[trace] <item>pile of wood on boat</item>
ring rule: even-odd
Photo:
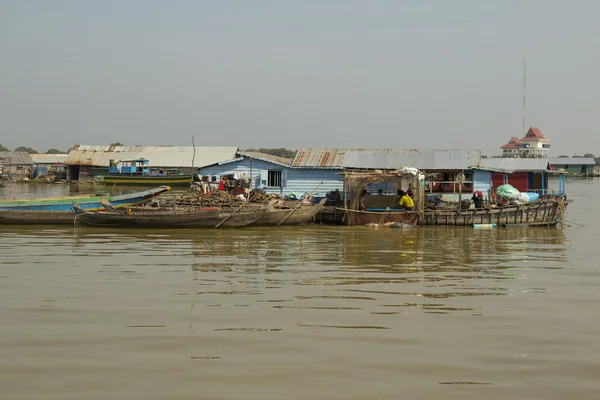
[[[283,197],[276,194],[267,194],[263,191],[259,190],[255,190],[249,193],[248,199],[234,196],[222,191],[214,191],[206,193],[192,192],[187,192],[170,196],[162,196],[153,200],[152,205],[159,207],[172,207],[189,206],[212,207],[238,207],[247,203],[261,204],[265,203],[275,203],[282,204],[288,201]]]
[[[139,207],[123,209],[118,209],[111,206],[107,200],[103,202],[106,212],[87,212],[74,203],[75,223],[88,226],[109,227],[123,227],[164,228],[216,228],[223,227],[235,228],[250,225],[258,220],[266,211],[265,206],[249,208],[243,211],[240,207],[232,211],[226,211],[218,207],[196,207],[168,208]]]
[[[251,197],[249,202],[222,192],[212,192],[208,194],[191,193],[175,196],[157,196],[169,189],[162,187],[148,191],[119,196],[87,196],[8,201],[0,202],[0,224],[39,224],[44,225],[73,224],[97,226],[144,227],[209,227],[213,228],[228,227],[239,227],[251,225],[290,225],[308,223],[324,207],[325,199],[318,203],[299,201],[289,202],[279,196],[261,194]]]

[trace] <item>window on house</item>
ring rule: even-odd
[[[282,171],[281,171],[272,170],[268,171],[268,177],[267,186],[270,187],[281,187],[282,185]]]

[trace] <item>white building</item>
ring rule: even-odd
[[[550,148],[550,141],[546,139],[539,128],[531,127],[524,137],[521,140],[516,137],[511,138],[508,143],[501,147],[503,151],[503,157],[534,158],[547,158]]]

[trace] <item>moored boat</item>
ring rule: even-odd
[[[227,212],[217,207],[193,207],[161,209],[154,209],[150,207],[129,208],[124,210],[114,210],[103,212],[86,212],[75,205],[75,223],[81,225],[99,227],[146,228],[235,228],[249,225],[257,221],[265,212],[265,207],[251,207],[244,210],[240,207],[234,211]],[[105,208],[110,209],[109,204]]]
[[[149,201],[160,194],[170,190],[170,186],[163,186],[156,188],[144,191],[112,196],[68,196],[51,198],[29,199],[0,200],[0,211],[4,210],[9,211],[60,211],[72,213],[73,206],[73,202],[77,202],[81,208],[87,211],[94,211],[103,210],[102,201],[104,199],[108,200],[116,208],[135,206]]]
[[[316,214],[322,210],[327,199],[323,199],[317,204],[312,203],[304,204],[300,202],[287,205],[277,205],[271,204],[267,205],[265,212],[253,225],[266,226],[291,225],[296,225],[308,223],[314,218]]]
[[[193,175],[187,174],[182,174],[179,170],[173,169],[160,169],[156,171],[152,171],[149,165],[149,161],[145,159],[137,159],[124,161],[110,160],[109,174],[100,178],[105,185],[145,185],[149,186],[158,185],[165,185],[181,187],[190,187],[193,180]]]
[[[72,225],[75,217],[73,210],[67,211],[39,210],[26,210],[15,209],[11,210],[0,210],[0,224],[5,225]]]
[[[499,226],[516,225],[539,226],[555,226],[563,221],[564,214],[568,204],[573,201],[561,197],[557,198],[550,198],[537,200],[531,203],[516,205],[512,205],[490,208],[463,210],[425,210],[422,217],[419,222],[420,225],[457,226],[471,226],[479,224],[494,224]]]

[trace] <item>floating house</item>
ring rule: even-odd
[[[53,174],[54,175],[66,176],[66,167],[64,163],[67,157],[67,154],[32,154],[31,157],[34,163],[34,171],[33,176],[34,178],[41,175]]]
[[[20,180],[29,179],[32,175],[34,162],[30,154],[25,152],[0,152],[0,179],[8,179],[10,176],[18,181]]]
[[[550,165],[552,170],[561,171],[561,170],[571,175],[587,176],[595,174],[596,163],[594,158],[575,157],[550,158]]]
[[[199,168],[226,160],[230,160],[236,157],[238,147],[203,147],[181,146],[104,146],[76,145],[69,153],[64,163],[67,167],[68,179],[83,182],[92,182],[96,176],[103,176],[108,175],[110,160],[125,160],[144,159],[149,161],[150,168],[178,169],[185,173],[196,173]]]
[[[337,190],[343,190],[343,175],[340,174],[342,168],[319,168],[299,167],[293,165],[294,160],[256,152],[238,152],[236,157],[230,160],[218,162],[208,166],[200,168],[200,175],[207,177],[209,182],[218,182],[223,176],[227,181],[244,180],[249,180],[251,189],[259,188],[270,194],[276,194],[284,196],[291,196],[295,195],[299,197],[306,193],[312,193],[316,197],[325,197],[327,193]]]
[[[483,159],[481,163],[481,168],[489,174],[490,189],[493,190],[499,186],[505,184],[510,184],[521,192],[537,192],[542,194],[546,194],[550,191],[549,184],[550,165],[548,159],[536,158],[491,158],[489,159]]]
[[[485,172],[472,170],[471,166],[481,164],[481,150],[435,150],[407,149],[316,149],[307,148],[298,150],[296,156],[293,160],[256,153],[238,152],[237,157],[231,160],[220,162],[200,169],[200,174],[215,182],[225,175],[229,179],[251,179],[253,188],[262,188],[268,193],[274,193],[285,196],[295,194],[300,197],[304,194],[312,192],[315,197],[324,197],[329,193],[337,191],[341,197],[351,195],[344,183],[347,173],[354,171],[398,170],[403,167],[414,167],[427,173],[428,179],[425,183],[428,194],[443,194],[457,201],[463,194],[471,196],[475,187],[476,175],[480,173],[486,178]],[[369,193],[376,196],[368,196],[368,206],[378,207],[395,200],[398,184],[402,190],[409,190],[411,179],[402,181],[370,183],[367,188]],[[459,177],[463,178],[460,184],[456,181]],[[487,189],[490,185],[487,178]]]

